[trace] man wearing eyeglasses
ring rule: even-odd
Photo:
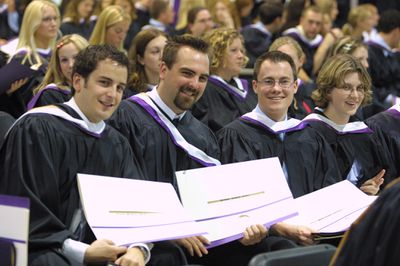
[[[327,142],[312,129],[299,120],[288,117],[287,113],[298,87],[296,69],[294,62],[290,56],[278,51],[271,51],[260,56],[255,63],[253,79],[253,88],[258,98],[258,104],[253,111],[242,116],[226,126],[216,134],[221,148],[221,163],[229,163],[274,157],[279,157],[286,178],[294,197],[298,197],[334,183],[340,180],[338,169],[333,153]],[[294,226],[283,223],[278,223],[270,228],[271,232],[292,239],[300,244],[307,245],[314,243],[311,233],[312,229],[302,226]]]

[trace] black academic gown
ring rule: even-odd
[[[268,51],[269,47],[273,40],[272,34],[265,31],[259,29],[258,27],[264,27],[260,21],[259,23],[247,26],[242,29],[241,33],[244,39],[244,43],[247,54],[249,61],[247,65],[248,68],[253,68],[256,60],[260,55]]]
[[[98,138],[84,131],[68,121],[48,114],[30,114],[18,121],[9,133],[0,151],[0,193],[28,197],[30,201],[29,246],[29,265],[71,265],[57,250],[67,238],[75,238],[69,230],[74,213],[80,204],[76,175],[80,173],[130,178],[143,179],[144,173],[125,138],[114,129],[108,126]],[[79,119],[75,111],[66,105],[58,105],[72,116]],[[95,239],[87,226],[84,242],[89,243]]]
[[[216,132],[223,127],[238,117],[254,109],[257,103],[257,97],[251,87],[247,85],[248,92],[246,97],[243,99],[239,98],[227,90],[224,85],[217,81],[215,81],[210,77],[203,95],[193,107],[192,110],[193,116],[200,120],[214,132]]]
[[[398,178],[391,186],[384,190],[378,198],[360,218],[353,224],[348,232],[343,239],[341,245],[337,251],[338,255],[331,263],[335,266],[348,266],[346,265],[359,266],[367,265],[374,266],[398,266],[400,259],[400,245],[397,244],[400,237],[399,222],[400,224],[400,213],[397,208],[400,204],[400,184]]]
[[[50,58],[51,54],[38,54],[41,56],[43,63],[36,72],[35,70],[34,76],[28,77],[28,81],[22,86],[10,95],[4,93],[0,95],[0,110],[6,112],[10,114],[15,118],[19,118],[22,114],[26,112],[28,103],[33,96],[33,90],[41,83],[44,76],[47,70],[48,62]],[[13,56],[11,60],[16,61],[22,64],[22,62],[26,54],[26,51],[23,51]],[[23,64],[30,66],[29,62],[27,59]],[[37,63],[33,58],[33,63]]]
[[[324,137],[330,145],[335,155],[342,179],[345,180],[349,173],[355,160],[357,160],[361,168],[359,175],[357,178],[357,186],[361,186],[364,182],[378,174],[383,169],[387,169],[384,178],[386,184],[395,178],[395,174],[394,164],[387,148],[379,133],[373,131],[369,132],[356,133],[352,132],[344,133],[340,133],[322,121],[313,120],[315,121],[307,121],[307,123]],[[314,112],[323,116],[324,116],[321,111],[315,110]]]
[[[400,113],[396,110],[391,109],[380,113],[368,118],[365,122],[370,128],[377,132],[381,132],[382,136],[386,143],[393,161],[397,172],[395,176],[398,177],[400,176]]]
[[[77,34],[83,37],[87,40],[89,40],[95,25],[94,21],[84,22],[77,24],[71,21],[67,22],[65,22],[61,24],[60,29],[63,34],[63,35],[76,34]]]
[[[242,118],[238,118],[218,132],[217,136],[221,149],[221,163],[229,163],[246,161],[274,157],[279,157],[281,164],[285,163],[288,175],[288,183],[294,197],[298,197],[335,183],[340,180],[334,156],[327,142],[316,131],[309,127],[285,133],[283,142],[278,134],[274,133],[266,127],[260,125]]]
[[[144,159],[148,177],[151,181],[158,181],[172,183],[176,189],[177,187],[175,176],[175,171],[198,168],[203,166],[200,163],[190,158],[186,152],[174,144],[171,138],[168,134],[143,107],[127,98],[120,105],[120,106],[108,122],[112,126],[122,133],[127,138],[132,146],[137,146],[140,154]],[[214,134],[203,124],[199,121],[188,111],[179,122],[176,126],[179,131],[188,142],[212,157],[218,159],[219,157],[219,148]]]
[[[31,100],[28,104],[27,108],[29,110],[36,107],[44,106],[59,103],[63,103],[69,101],[71,97],[71,92],[70,90],[62,89],[58,88],[55,84],[52,84],[52,86],[47,86],[37,93]]]
[[[394,53],[371,41],[368,44],[368,50],[369,56],[368,60],[369,64],[369,72],[371,76],[373,87],[372,86],[373,94],[373,104],[366,116],[370,116],[384,110],[392,105],[391,103],[385,103],[385,98],[390,94],[400,97],[400,57]]]
[[[297,28],[291,28],[283,32],[283,35],[291,37],[297,41],[303,50],[304,53],[306,57],[306,60],[302,68],[303,68],[305,72],[310,76],[308,77],[314,78],[312,71],[313,67],[313,59],[316,52],[323,39],[320,35],[317,35],[313,40],[309,40],[304,36],[303,36]]]
[[[290,107],[289,106],[288,114],[289,116],[298,119],[302,119],[312,112],[315,107],[315,103],[311,97],[313,91],[316,87],[314,83],[307,83],[300,80],[299,79],[299,84],[298,89],[295,95],[294,94],[294,99]]]

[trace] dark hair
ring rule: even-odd
[[[203,10],[209,10],[206,7],[202,6],[197,6],[190,9],[187,14],[187,23],[190,24],[194,24],[194,23],[199,12],[201,12]]]
[[[86,80],[92,72],[97,68],[99,62],[104,60],[109,59],[116,62],[120,65],[126,67],[128,71],[128,77],[130,72],[129,69],[129,61],[126,55],[113,46],[111,45],[91,45],[86,48],[80,51],[76,57],[75,62],[73,67],[72,76],[76,73],[83,77]],[[76,92],[72,87],[72,95]]]
[[[399,11],[395,9],[389,9],[382,13],[379,20],[377,27],[378,32],[388,33],[395,29],[400,27],[400,11]]]
[[[145,69],[143,65],[139,63],[139,56],[144,59],[144,54],[147,46],[152,40],[160,36],[168,37],[164,32],[154,28],[150,28],[141,31],[133,38],[132,44],[129,50],[128,57],[131,62],[132,71],[132,75],[131,79],[129,83],[130,83],[136,92],[142,92],[147,90],[147,85],[146,85],[148,81],[145,73]]]
[[[264,25],[272,23],[276,18],[281,17],[282,17],[284,8],[282,3],[273,1],[274,2],[266,2],[259,7],[259,16],[260,20]]]
[[[169,1],[163,0],[154,0],[154,1],[149,10],[150,16],[150,17],[154,19],[158,19],[161,14],[169,7]]]
[[[293,60],[290,56],[285,53],[278,51],[268,51],[259,56],[256,61],[254,67],[253,79],[258,81],[258,75],[260,71],[261,65],[266,61],[270,61],[274,63],[284,62],[288,62],[292,70],[293,78],[295,80],[297,80],[297,72],[295,64]]]
[[[178,52],[182,47],[187,46],[197,51],[205,54],[209,54],[209,44],[203,40],[199,38],[187,34],[180,36],[174,36],[169,39],[166,44],[163,51],[162,60],[170,70],[176,61],[177,56]]]

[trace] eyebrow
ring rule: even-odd
[[[195,71],[191,69],[186,67],[183,67],[179,70],[182,71],[186,71],[190,72],[194,74],[196,74],[196,71]],[[210,75],[207,73],[203,73],[199,75],[201,76],[205,77],[204,76],[208,78]]]
[[[114,82],[117,81],[113,79],[106,76],[100,76],[97,78],[102,79],[107,79],[105,80]],[[122,82],[118,82],[118,84],[120,84],[126,86],[127,83]]]

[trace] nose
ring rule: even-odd
[[[70,59],[69,62],[69,67],[72,68],[73,68],[73,65],[75,60],[74,59]]]

